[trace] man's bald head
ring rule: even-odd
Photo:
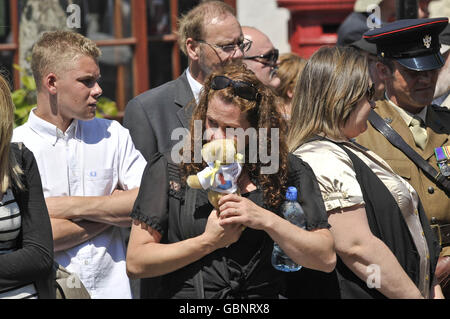
[[[275,52],[275,48],[268,36],[256,28],[247,26],[243,26],[242,31],[246,40],[252,41],[252,44],[247,52],[245,52],[244,61],[247,65],[256,75],[261,82],[266,85],[275,88],[280,84],[280,80],[276,75],[276,62],[272,61],[268,58],[260,57]],[[276,51],[276,57],[278,57],[278,51]],[[270,56],[274,58],[274,55]]]

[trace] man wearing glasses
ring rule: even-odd
[[[177,79],[150,90],[132,99],[127,105],[123,122],[124,126],[129,129],[135,146],[143,155],[149,161],[156,152],[170,151],[173,146],[180,142],[182,136],[177,135],[172,137],[172,133],[179,132],[177,128],[184,128],[188,129],[194,103],[197,99],[204,81],[210,73],[231,59],[239,59],[243,57],[243,52],[252,44],[248,41],[244,42],[244,37],[239,23],[236,18],[234,9],[220,1],[208,1],[200,4],[192,9],[179,20],[178,39],[181,49],[188,59],[188,67],[182,75]]]
[[[245,53],[244,62],[255,74],[260,81],[267,86],[275,88],[280,84],[280,80],[276,74],[278,57],[279,53],[270,40],[266,35],[257,29],[252,27],[244,26],[242,29],[245,39],[252,44]]]
[[[206,78],[213,70],[232,59],[242,58],[244,52],[251,43],[245,42],[240,25],[236,18],[234,9],[220,1],[209,1],[200,4],[192,9],[179,20],[178,39],[181,49],[188,59],[188,67],[182,75],[176,79],[144,93],[132,99],[127,105],[124,117],[123,124],[129,131],[136,148],[140,151],[146,160],[150,161],[155,153],[171,151],[172,147],[181,141],[183,137],[178,134],[172,137],[172,133],[179,132],[179,128],[184,128],[188,131],[193,108]],[[157,294],[157,290],[160,285],[156,279],[145,279],[141,283],[141,298],[151,298]]]

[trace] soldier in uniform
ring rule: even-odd
[[[437,171],[449,178],[450,126],[450,110],[431,104],[436,84],[439,68],[443,67],[443,59],[440,53],[439,33],[448,25],[448,18],[435,18],[433,19],[407,19],[394,22],[365,33],[364,38],[368,41],[376,44],[379,60],[376,65],[378,75],[385,85],[384,99],[377,101],[374,111],[388,124],[425,160]],[[436,271],[436,275],[447,298],[450,298],[450,276],[450,195],[425,175],[422,170],[399,149],[394,146],[371,124],[366,132],[357,137],[357,142],[373,151],[386,160],[394,171],[408,181],[417,190],[431,225],[441,243],[442,249]]]

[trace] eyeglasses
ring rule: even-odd
[[[198,42],[206,44],[212,47],[215,47],[220,49],[224,52],[228,54],[235,52],[237,48],[238,49],[243,53],[249,50],[250,46],[251,48],[252,41],[248,40],[245,41],[241,40],[237,43],[224,45],[212,44],[207,42],[203,40],[194,40]]]
[[[366,94],[367,92],[367,98],[369,102],[373,101],[375,94],[375,83],[372,83],[368,88]]]
[[[211,82],[211,88],[214,90],[221,90],[226,88],[232,86],[235,95],[247,100],[251,101],[255,101],[259,102],[260,98],[260,94],[258,92],[257,88],[252,84],[247,82],[241,81],[235,81],[225,76],[215,76]]]
[[[274,49],[269,52],[265,54],[261,55],[251,56],[244,56],[243,60],[244,59],[251,60],[256,60],[256,61],[261,63],[266,64],[273,67],[276,66],[278,59],[279,55],[279,51],[278,49]],[[263,59],[267,61],[269,62],[264,62],[257,60],[259,59]]]

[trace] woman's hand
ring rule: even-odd
[[[268,211],[246,198],[234,194],[230,194],[221,198],[218,203],[220,211],[220,225],[224,226],[229,225],[243,225],[254,229],[263,230],[267,227],[268,217],[273,215],[268,213]]]
[[[336,262],[333,237],[328,229],[316,229],[309,231],[303,229],[291,223],[282,217],[274,213],[259,206],[248,199],[234,194],[223,196],[219,201],[220,217],[220,225],[224,226],[233,225],[239,225],[239,227],[247,227],[266,232],[283,250],[291,259],[307,268],[326,272],[330,272],[334,269]]]
[[[237,241],[241,235],[243,230],[240,224],[221,225],[217,210],[213,210],[209,216],[207,222],[203,235],[206,240],[210,243],[213,248],[213,250],[229,246]]]

